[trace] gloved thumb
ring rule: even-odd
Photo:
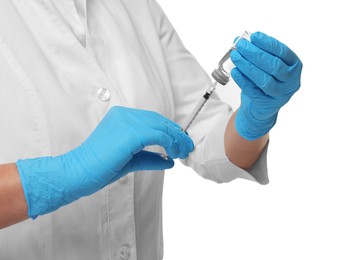
[[[142,150],[133,156],[133,158],[122,168],[121,172],[125,174],[130,173],[128,172],[147,170],[160,170],[172,168],[174,165],[174,160],[169,157],[165,157],[158,153],[151,152]]]

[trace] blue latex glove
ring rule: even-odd
[[[232,77],[242,90],[241,97],[241,105],[237,113],[235,121],[235,126],[239,134],[247,140],[255,140],[266,134],[275,125],[278,113],[281,107],[287,103],[292,96],[300,88],[300,80],[302,68],[302,64],[296,54],[285,45],[277,40],[260,32],[251,34],[251,42],[241,39],[236,46],[237,50],[232,51],[231,58],[236,67],[231,72]]]
[[[51,212],[84,196],[90,195],[120,178],[129,172],[143,170],[160,170],[173,167],[175,158],[186,158],[194,148],[192,140],[182,131],[180,126],[155,112],[113,106],[86,141],[77,148],[65,154],[54,157],[45,157],[33,159],[19,160],[17,164],[28,207],[28,216],[32,218]],[[165,149],[169,157],[165,160],[160,154],[144,151],[143,148],[150,145],[159,145]]]

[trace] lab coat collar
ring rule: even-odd
[[[87,0],[49,0],[59,14],[60,17],[78,39],[83,46],[86,47],[87,31]]]
[[[86,46],[87,32],[87,0],[74,0],[75,5],[78,12],[79,17],[84,27],[85,33],[84,38],[84,43],[81,43],[85,46]]]
[[[78,12],[78,14],[81,20],[84,24],[86,27],[87,21],[87,0],[74,0],[75,5]]]

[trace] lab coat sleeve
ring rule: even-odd
[[[230,162],[225,153],[224,146],[224,133],[228,122],[233,112],[230,106],[224,102],[214,93],[204,107],[189,129],[188,132],[195,144],[195,149],[186,160],[180,160],[186,165],[194,169],[198,174],[207,179],[209,179],[218,183],[229,182],[237,178],[241,178],[254,181],[263,184],[268,184],[267,165],[266,161],[268,144],[255,164],[252,168],[246,171],[236,166]],[[167,64],[168,72],[174,98],[175,116],[175,121],[182,126],[186,118],[191,112],[208,87],[211,82],[210,78],[198,63],[194,57],[186,50],[178,35],[159,5],[153,0],[149,0],[151,10],[161,43],[164,56]]]

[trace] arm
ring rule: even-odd
[[[230,119],[227,126],[225,133],[224,140],[224,145],[226,154],[230,161],[239,167],[243,169],[247,169],[251,168],[258,158],[263,150],[268,140],[269,133],[263,136],[256,140],[250,141],[242,137],[237,131],[235,125],[235,119],[237,112],[237,110]]]
[[[28,218],[27,211],[27,204],[25,198],[18,171],[15,163],[0,165],[0,229],[14,224],[27,219]]]
[[[218,183],[224,183],[239,178],[255,181],[262,184],[267,184],[268,180],[266,162],[266,136],[261,141],[249,142],[241,137],[235,129],[233,112],[231,107],[220,99],[215,91],[188,130],[189,135],[195,141],[195,149],[187,159],[180,161],[190,167],[202,177]],[[186,49],[172,25],[160,7],[154,0],[150,0],[151,10],[152,12],[166,62],[170,85],[172,91],[175,111],[175,120],[179,125],[184,125],[188,115],[192,112],[198,101],[211,83],[211,79],[193,56]],[[257,161],[249,171],[237,166],[239,165],[247,168],[255,161]],[[250,160],[243,158],[246,150]],[[226,157],[225,145],[229,149]],[[248,149],[250,144],[252,149]],[[241,141],[243,144],[241,150]],[[227,128],[227,121],[229,124]]]
[[[231,59],[236,66],[231,73],[233,78],[242,90],[241,95],[241,105],[237,112],[233,115],[228,125],[225,135],[225,148],[226,154],[234,164],[244,169],[249,169],[256,161],[264,147],[268,139],[268,131],[275,125],[280,108],[285,105],[299,88],[302,66],[301,62],[294,52],[290,50],[287,46],[275,39],[260,32],[257,32],[251,35],[251,42],[242,39],[237,43],[236,48],[231,54]]]
[[[281,107],[286,104],[295,92],[299,89],[302,64],[296,54],[286,46],[277,40],[257,31],[251,35],[251,42],[241,39],[236,46],[236,50],[231,52],[231,58],[236,67],[231,72],[232,77],[241,90],[241,105],[235,114],[230,107],[218,98],[218,93],[214,93],[188,130],[195,143],[195,150],[183,163],[192,168],[203,177],[219,183],[226,182],[239,178],[254,180],[262,184],[268,184],[266,161],[266,151],[269,130],[275,125],[278,113]],[[183,126],[186,118],[196,105],[202,94],[211,83],[210,78],[199,65],[195,59],[185,48],[175,30],[159,5],[153,0],[149,0],[167,66],[171,86],[173,94],[175,111],[175,121]]]

